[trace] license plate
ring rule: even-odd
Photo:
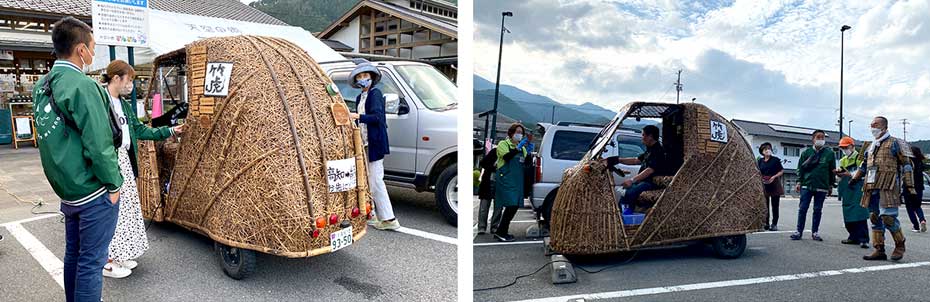
[[[353,242],[353,236],[352,227],[350,226],[348,227],[330,234],[330,241],[332,252],[334,252],[351,245]]]

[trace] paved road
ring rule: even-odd
[[[353,245],[335,253],[304,259],[290,259],[259,254],[257,272],[247,279],[239,281],[226,277],[220,268],[210,239],[169,224],[153,224],[148,231],[151,248],[139,259],[140,265],[130,277],[118,280],[106,279],[104,283],[104,301],[346,301],[396,301],[403,300],[434,301],[456,301],[456,245],[436,240],[456,236],[456,229],[445,223],[433,205],[432,195],[391,188],[390,192],[398,218],[405,228],[430,232],[433,239],[404,233],[369,229],[368,235]],[[30,213],[31,201],[41,198],[46,201],[56,200],[43,176],[35,149],[8,150],[0,145],[0,220],[1,224],[37,216]],[[33,255],[10,233],[9,228],[0,227],[0,232],[6,239],[0,242],[0,301],[62,301],[63,290]],[[64,229],[57,216],[19,224],[59,261],[64,257]],[[40,208],[46,211],[55,211],[59,205],[55,202]]]
[[[573,301],[580,296],[586,300],[629,301],[909,301],[928,301],[930,296],[930,233],[906,233],[908,251],[904,259],[898,263],[889,261],[867,262],[860,259],[868,250],[838,243],[847,235],[843,227],[840,204],[833,198],[828,198],[820,233],[826,241],[821,242],[811,241],[809,232],[801,242],[787,239],[796,222],[798,199],[786,199],[781,206],[780,231],[749,234],[747,251],[740,259],[722,260],[714,258],[709,248],[697,246],[639,252],[631,262],[623,264],[632,253],[585,258],[573,258],[573,263],[591,271],[617,265],[597,274],[586,273],[576,268],[578,283],[553,286],[548,267],[508,288],[476,292],[474,301],[503,301],[524,300],[549,301]],[[474,255],[475,289],[508,284],[517,275],[528,274],[546,264],[549,259],[543,255],[543,244],[529,240],[521,233],[532,224],[532,211],[520,210],[510,232],[517,236],[520,244],[498,245],[490,235],[476,235]],[[906,217],[902,217],[904,225],[911,228]],[[809,215],[807,228],[811,228]]]

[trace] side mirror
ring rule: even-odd
[[[405,102],[400,102],[397,115],[405,115],[409,113],[410,111],[409,105]]]
[[[385,101],[385,112],[391,114],[398,114],[400,105],[400,100],[398,94],[389,93],[384,95]]]

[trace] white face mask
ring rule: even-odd
[[[882,134],[883,131],[881,129],[875,128],[871,128],[871,132],[874,138],[879,138]]]
[[[850,148],[845,148],[841,150],[843,151],[842,152],[847,156],[848,156],[854,151]]]
[[[519,133],[515,134],[514,133],[513,139],[517,141],[521,141],[523,138],[523,134]]]
[[[90,73],[93,61],[94,55],[86,44],[83,44],[88,51],[88,53],[91,53],[91,56],[89,60],[90,62],[85,61],[82,55],[80,57],[82,63],[82,67],[81,68],[83,73],[88,74],[86,73]]]
[[[815,140],[814,143],[815,146],[819,148],[824,146],[825,144],[825,140]]]

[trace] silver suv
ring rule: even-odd
[[[382,80],[375,86],[383,92],[386,102],[386,114],[390,147],[390,153],[384,160],[386,184],[397,187],[412,188],[419,192],[435,192],[436,203],[443,217],[451,224],[456,225],[457,217],[457,112],[456,86],[431,65],[412,61],[377,61],[371,63],[378,67],[382,74]],[[361,91],[350,86],[348,77],[359,60],[341,60],[321,63],[328,76],[336,83],[344,99],[352,112],[356,112],[356,97]]]
[[[563,172],[576,165],[589,149],[595,138],[603,127],[599,125],[593,125],[565,122],[555,124],[539,123],[543,135],[536,161],[537,173],[531,199],[531,203],[538,216],[548,222],[552,204],[562,180]],[[645,148],[641,141],[641,134],[635,130],[622,130],[617,131],[613,139],[606,149],[602,157],[618,156],[623,157],[635,157],[644,152]],[[618,193],[622,192],[620,184],[628,178],[635,176],[635,173],[626,173],[626,177],[615,177],[615,189]],[[618,168],[625,171],[637,171],[639,167],[619,164]]]

